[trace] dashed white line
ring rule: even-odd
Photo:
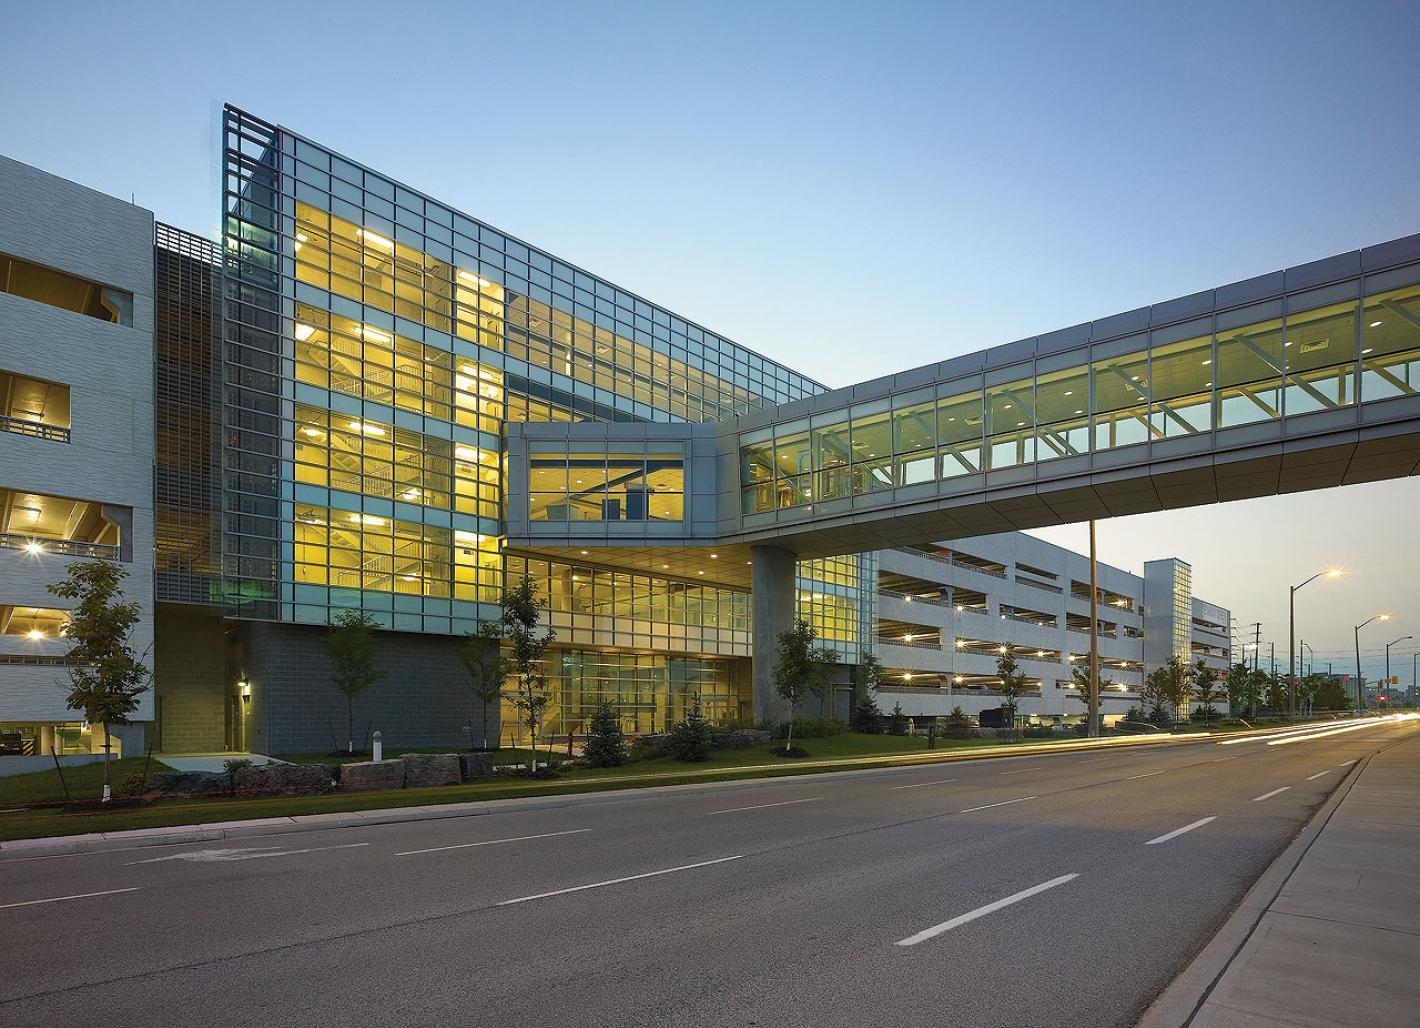
[[[1078,873],[1070,873],[1040,884],[923,930],[896,943],[900,947],[911,947],[952,929],[988,914],[1066,883],[1078,877]]]
[[[501,901],[498,906],[511,905],[602,887],[684,871],[742,859],[743,855],[735,855],[634,875],[572,887]]]
[[[87,898],[127,893],[137,891],[139,887],[126,888],[81,894],[77,894],[18,902],[0,904],[0,909],[4,909]]]
[[[1015,799],[963,809],[958,813],[968,813],[1031,800],[1039,797],[1033,795]]]
[[[1308,781],[1314,780],[1323,776],[1330,773],[1328,769],[1307,777],[1309,778],[1305,779]]]
[[[1356,763],[1356,758],[1351,760],[1345,761],[1339,764],[1338,767],[1346,767]]]
[[[1221,762],[1236,759],[1238,755],[1228,756],[1215,759],[1210,762]]]
[[[906,789],[912,789],[924,787],[951,783],[957,781],[957,779],[953,779],[937,780],[926,782],[891,787],[890,791]]]
[[[1277,795],[1290,789],[1290,787],[1281,787],[1254,798],[1253,802],[1257,802],[1265,800]]]
[[[396,856],[414,855],[451,850],[479,847],[577,834],[590,831],[589,827],[579,829],[532,835],[434,847],[410,851],[396,852]]]
[[[819,796],[792,800],[716,810],[708,812],[708,814],[717,814],[771,808],[822,800],[824,797]]]
[[[1039,768],[1038,764],[1037,766],[1033,766],[999,773],[1002,775],[1012,775],[1035,770]]]
[[[1156,845],[1164,843],[1205,825],[1216,819],[1216,816],[1210,816],[1198,820],[1185,826],[1148,841],[1144,845]]]
[[[1163,769],[1131,776],[1127,776],[1126,780],[1132,780],[1150,777],[1164,773]]]

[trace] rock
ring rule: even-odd
[[[401,759],[404,765],[404,786],[408,788],[433,787],[459,784],[462,779],[460,760],[457,754],[417,754],[411,753],[402,755]]]
[[[723,732],[712,735],[712,745],[719,749],[735,749],[768,744],[771,740],[771,734],[768,730],[748,729],[736,729],[729,732]]]
[[[231,782],[227,774],[219,772],[181,771],[169,771],[152,774],[148,779],[146,796],[182,796],[225,795],[231,792]]]
[[[236,792],[245,794],[294,796],[321,793],[333,790],[336,786],[326,767],[321,765],[276,763],[240,768],[235,775]]]
[[[405,786],[405,764],[402,759],[348,763],[341,766],[340,788],[350,790],[400,789]]]
[[[491,753],[483,752],[471,752],[460,755],[459,760],[461,773],[464,781],[470,781],[493,774],[493,757]]]

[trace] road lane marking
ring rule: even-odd
[[[1039,768],[1039,765],[1004,772],[1000,772],[1001,775],[1012,775],[1035,770]]]
[[[586,828],[562,831],[525,836],[450,845],[394,853],[395,856],[415,855],[440,851],[479,847],[523,841],[556,837],[587,832],[592,829]]]
[[[77,894],[4,904],[0,904],[0,909],[4,909],[87,898],[111,895],[137,891],[139,887],[126,888],[81,894]]]
[[[1039,797],[1033,795],[1025,797],[963,809],[958,813],[968,813],[1031,800]]]
[[[1163,769],[1127,777],[1126,780],[1132,780],[1150,777],[1164,773]]]
[[[1088,760],[1078,762],[1084,764],[1098,762],[1105,760],[1110,759],[1109,757],[1099,757]]]
[[[799,799],[732,808],[728,808],[706,812],[710,814],[721,814],[742,811],[762,809],[823,800],[823,796]]]
[[[1281,787],[1254,798],[1253,802],[1259,802],[1270,798],[1290,789],[1290,787]]]
[[[968,922],[1066,883],[1078,877],[1078,873],[1070,873],[1040,884],[923,930],[895,943],[900,947],[911,947]]]
[[[1216,819],[1216,816],[1209,816],[1148,841],[1144,845],[1156,845],[1164,843],[1193,830],[1201,827]]]
[[[1238,755],[1234,755],[1225,757],[1217,758],[1210,762],[1221,762],[1236,759]]]
[[[1338,767],[1344,767],[1349,766],[1355,763],[1356,759],[1345,761],[1338,765]]]
[[[1330,773],[1330,770],[1325,770],[1308,777],[1306,780],[1311,781]]]
[[[954,778],[953,779],[937,780],[921,783],[917,783],[892,787],[890,791],[905,789],[912,789],[955,782],[958,780]]]
[[[276,847],[250,847],[235,849],[202,849],[126,863],[125,866],[180,860],[195,862],[228,862],[276,857],[351,848],[368,847],[369,842],[361,842],[319,847],[312,847],[293,850],[281,850]]]
[[[725,857],[624,877],[501,901],[498,906],[511,905],[602,887],[689,870],[741,859],[743,854]]]

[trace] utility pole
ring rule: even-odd
[[[1255,719],[1257,714],[1257,691],[1255,678],[1258,671],[1258,663],[1260,656],[1260,633],[1261,623],[1252,623],[1255,630],[1255,638],[1253,648],[1254,657],[1253,664],[1253,681],[1249,683],[1249,690],[1251,701],[1251,709],[1250,716]]]
[[[1098,596],[1097,572],[1096,535],[1095,519],[1090,519],[1089,525],[1090,567],[1090,632],[1088,719],[1087,733],[1089,737],[1098,737],[1101,733],[1099,703],[1099,664],[1097,608]]]

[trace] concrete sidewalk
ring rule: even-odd
[[[1351,1028],[1420,1025],[1420,977],[1413,966],[1420,955],[1420,736],[1411,736],[1357,764],[1313,821],[1261,879],[1217,935],[1142,1018],[1140,1028],[1200,1028],[1296,1026],[1344,1026]]]

